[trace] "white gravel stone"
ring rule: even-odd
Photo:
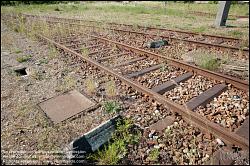
[[[223,146],[224,144],[224,142],[218,138],[216,140],[219,145]]]

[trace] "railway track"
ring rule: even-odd
[[[220,36],[204,34],[197,33],[177,30],[173,30],[160,28],[149,27],[137,26],[136,27],[132,25],[113,23],[107,23],[110,27],[111,30],[122,32],[133,33],[144,35],[156,36],[184,42],[191,43],[202,46],[209,47],[213,47],[222,49],[227,50],[242,51],[246,53],[248,53],[249,49],[247,45],[243,46],[243,41],[240,39],[229,37]],[[31,18],[29,17],[38,18],[45,18],[50,21],[64,21],[64,23],[68,22],[72,24],[73,25],[77,25],[86,26],[86,22],[94,23],[94,25],[87,25],[98,28],[97,23],[100,24],[103,22],[92,21],[88,21],[79,19],[72,19],[55,17],[28,15],[24,14],[23,16],[26,17]],[[82,23],[85,22],[85,24]]]
[[[89,55],[92,58],[85,57],[80,54],[80,50],[76,48],[78,46],[73,46],[67,47],[46,37],[39,35],[39,37],[43,39],[72,54],[81,57],[88,62],[93,65],[120,79],[125,82],[129,85],[144,93],[148,94],[162,104],[179,113],[187,117],[191,116],[191,121],[206,128],[210,128],[214,132],[222,137],[227,137],[223,139],[226,140],[230,137],[230,139],[239,139],[233,143],[238,144],[243,141],[244,146],[248,146],[248,142],[237,135],[233,133],[225,132],[226,130],[210,122],[192,111],[203,103],[213,99],[213,97],[217,96],[225,90],[227,86],[223,83],[213,87],[209,89],[202,95],[198,96],[191,101],[187,102],[184,106],[178,105],[169,100],[161,95],[163,92],[172,88],[184,81],[192,77],[195,74],[191,72],[186,72],[186,73],[177,77],[169,82],[165,82],[164,84],[154,87],[151,89],[143,87],[135,81],[132,81],[132,79],[161,68],[163,64],[159,64],[159,61],[156,61],[155,64],[151,65],[140,70],[135,69],[128,74],[124,74],[128,72],[123,70],[124,69],[119,70],[119,66],[120,67],[135,63],[139,61],[145,60],[142,62],[151,64],[152,59],[150,59],[150,55],[144,53],[144,57],[137,53],[137,57],[131,59],[122,63],[112,66],[117,68],[118,70],[114,69],[111,69],[110,64],[104,66],[99,62],[105,60],[104,58],[108,59],[110,57],[103,57],[101,53],[112,50],[112,47],[108,47],[107,45],[103,44],[101,48],[99,43],[98,46],[98,52],[96,47],[95,49],[96,44],[93,46],[87,46],[86,48],[90,49],[89,51]],[[112,41],[103,39],[96,36],[91,36],[93,40],[98,40],[103,41],[106,43]],[[137,50],[130,47],[126,47],[133,51]],[[130,54],[124,50],[123,54]],[[118,43],[114,42],[112,43],[118,45]],[[115,56],[119,56],[122,54],[118,54]],[[74,40],[70,39],[71,43]],[[207,97],[208,94],[210,94],[208,99]],[[226,133],[227,136],[222,136]],[[63,39],[64,42],[67,39]],[[222,130],[219,133],[218,130]],[[84,40],[89,40],[88,38]],[[114,57],[113,55],[110,56]]]
[[[52,44],[70,54],[76,57],[79,57],[88,63],[113,76],[140,92],[149,96],[170,110],[179,114],[187,121],[201,129],[202,131],[210,133],[221,139],[226,143],[228,148],[235,146],[248,150],[249,148],[249,139],[248,137],[249,129],[246,124],[248,121],[248,99],[246,93],[250,87],[247,82],[199,68],[174,59],[169,58],[115,41],[95,35],[78,33],[78,34],[72,34],[64,38],[60,37],[49,38],[40,34],[36,35],[41,39]],[[244,107],[234,107],[226,111],[233,112],[234,116],[242,116],[241,120],[237,117],[235,122],[223,125],[216,120],[227,118],[232,114],[224,114],[221,112],[213,112],[209,103],[213,102],[218,105],[217,101],[221,99],[225,99],[225,95],[232,96],[231,100],[225,101],[222,106],[225,104],[231,106],[234,99],[237,101],[241,100],[240,104]],[[182,92],[176,95],[174,93],[186,88],[187,90],[185,93],[193,92],[186,98],[182,97],[187,95]],[[202,114],[202,109],[209,113],[210,116]],[[82,48],[87,49],[86,55],[83,55]],[[160,76],[158,81],[151,81]],[[117,54],[112,54],[115,49]],[[203,85],[198,84],[202,81]],[[173,92],[169,94],[172,90]]]
[[[216,55],[220,60],[220,58],[224,59],[224,52],[228,53],[228,50],[216,47],[215,48],[209,45],[202,45],[195,43],[189,44],[191,43],[186,43],[186,44],[181,41],[173,40],[160,35],[152,35],[147,33],[139,32],[109,28],[109,33],[107,34],[104,29],[104,33],[99,31],[103,30],[103,29],[99,27],[99,30],[94,30],[97,28],[96,26],[79,24],[80,23],[73,23],[62,21],[52,21],[46,19],[51,25],[56,24],[64,24],[73,28],[79,28],[82,26],[86,27],[90,32],[98,32],[99,36],[103,37],[130,45],[155,53],[168,56],[169,57],[177,59],[184,60],[186,54],[193,54],[194,56],[198,56],[199,52],[196,53],[197,48],[199,50],[201,46],[205,46],[210,53]],[[227,75],[240,78],[246,80],[247,74],[244,72],[246,67],[243,67],[241,72],[235,71],[231,71],[227,69],[221,68],[215,72],[223,73]],[[237,61],[240,59],[245,62],[249,56],[249,52],[245,50],[243,55],[242,51],[238,51],[234,49],[230,50],[230,56]],[[149,48],[145,45],[153,40],[158,40],[161,39],[167,39],[169,44],[169,45],[159,48],[155,49]],[[233,66],[235,61],[230,60]],[[238,62],[241,63],[243,62]]]

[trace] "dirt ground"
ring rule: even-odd
[[[61,94],[67,90],[76,89],[80,92],[84,92],[84,86],[81,85],[79,79],[87,77],[81,74],[81,76],[76,74],[77,67],[71,67],[75,64],[69,64],[64,57],[56,56],[52,58],[47,56],[49,55],[49,47],[39,42],[29,40],[24,36],[7,30],[7,28],[1,23],[1,36],[5,36],[1,40],[1,146],[3,156],[6,155],[13,153],[16,159],[18,155],[24,155],[20,151],[25,151],[26,157],[30,157],[26,155],[34,155],[34,151],[62,151],[67,144],[90,129],[95,127],[108,119],[111,115],[103,113],[103,110],[100,108],[72,121],[61,123],[53,127],[37,104],[54,96]],[[28,76],[17,76],[13,70],[20,67],[27,67]],[[32,55],[31,59],[25,62],[20,63],[15,59],[27,55]],[[7,164],[11,164],[15,163],[14,158],[7,160],[3,157],[2,160]],[[59,163],[56,159],[59,156],[54,156],[53,163]],[[35,160],[38,164],[42,164],[42,160]],[[46,157],[43,155],[37,155],[40,157]],[[49,156],[53,158],[53,154]]]

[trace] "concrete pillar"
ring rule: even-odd
[[[231,1],[218,1],[220,2],[219,5],[219,10],[218,10],[215,22],[215,26],[218,27],[227,25],[226,24],[226,22],[228,15],[231,3]]]

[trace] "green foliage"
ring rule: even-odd
[[[51,45],[49,45],[48,59],[53,59],[58,56],[59,53],[55,46]]]
[[[63,79],[63,81],[56,89],[56,91],[60,91],[58,92],[62,91],[66,91],[72,89],[76,84],[76,80],[70,76],[69,75],[67,76]]]
[[[218,4],[218,1],[210,1],[207,3],[212,4]]]
[[[27,56],[17,57],[16,60],[21,63],[24,62],[25,62],[31,59],[32,56],[30,55],[25,55]]]
[[[193,29],[194,32],[199,33],[205,32],[207,28],[203,26],[196,28]]]
[[[81,54],[86,57],[88,57],[89,53],[89,50],[87,48],[83,47],[82,49],[81,47]]]
[[[118,164],[121,158],[122,158],[126,155],[128,151],[127,146],[129,144],[133,144],[135,140],[138,142],[141,137],[141,133],[138,131],[133,131],[133,125],[131,120],[125,119],[127,120],[121,120],[117,122],[117,128],[110,141],[109,142],[108,146],[104,146],[104,150],[99,150],[95,153],[89,156],[88,158],[94,160],[95,162],[96,160],[98,165],[113,165]]]
[[[30,1],[24,0],[26,1],[1,1],[1,6],[12,5],[10,6],[14,5],[18,5],[23,4],[27,5],[34,4],[51,4],[66,3],[73,2],[77,3],[79,1]]]
[[[218,59],[218,58],[215,57],[215,56],[207,54],[202,54],[204,55],[195,58],[195,63],[199,66],[205,69],[211,70],[213,71],[217,69],[220,65],[220,63]]]
[[[161,65],[160,71],[163,72],[167,71],[168,70],[168,66],[167,65],[163,65],[162,67]]]
[[[108,101],[104,103],[103,106],[104,110],[108,113],[119,112],[121,109],[120,104],[115,101]]]
[[[149,160],[153,161],[157,161],[157,160],[159,156],[159,150],[157,149],[153,149],[152,151],[151,149],[149,156]]]
[[[121,158],[126,154],[127,150],[125,146],[124,140],[118,140],[108,146],[105,146],[103,151],[98,150],[96,154],[91,155],[89,158],[90,159],[97,161],[98,161],[97,165],[116,165]]]
[[[48,64],[49,60],[45,58],[38,61],[40,62],[38,63],[43,64]]]
[[[162,8],[158,8],[157,10],[148,8],[143,6],[134,6],[128,5],[124,6],[112,5],[108,5],[104,6],[97,6],[96,9],[99,10],[107,12],[118,12],[134,14],[146,14],[163,15],[170,15],[179,16],[183,16],[183,12],[182,12],[178,10],[167,8],[168,9]]]
[[[229,31],[229,35],[230,34],[235,37],[237,38],[241,38],[243,36],[243,32],[236,30],[231,30],[233,31]]]
[[[14,53],[18,54],[22,52],[22,50],[18,49],[14,51],[16,52]]]

